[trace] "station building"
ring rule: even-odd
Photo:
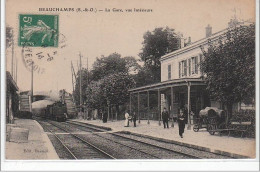
[[[130,113],[132,107],[131,98],[133,95],[137,95],[137,111],[139,116],[140,110],[140,95],[146,94],[148,97],[147,101],[148,109],[148,115],[150,112],[149,95],[154,94],[158,95],[158,100],[157,117],[160,121],[161,118],[159,118],[164,107],[169,111],[171,119],[177,117],[179,109],[186,107],[189,113],[188,118],[188,124],[193,124],[193,118],[198,115],[200,110],[205,108],[209,106],[218,108],[223,109],[222,103],[210,99],[209,94],[206,90],[206,84],[204,78],[204,74],[200,70],[200,63],[202,59],[202,52],[201,47],[207,48],[209,38],[212,41],[217,41],[219,37],[226,33],[228,30],[228,28],[213,34],[212,33],[212,27],[208,25],[206,28],[206,37],[190,44],[184,47],[184,43],[183,42],[180,49],[165,55],[161,57],[160,61],[161,63],[161,82],[159,83],[149,85],[131,89],[129,90],[130,94]],[[255,108],[251,105],[246,105],[242,103],[237,103],[233,105],[233,110],[246,109],[251,108]]]
[[[14,117],[18,110],[19,106],[18,97],[18,93],[19,89],[16,82],[13,78],[9,71],[6,71],[6,122],[7,124],[10,123],[12,124],[14,121]]]

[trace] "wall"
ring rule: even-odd
[[[161,61],[161,81],[167,81],[168,79],[168,66],[170,63],[171,67],[171,80],[178,79],[179,79],[179,62],[185,60],[186,60],[192,57],[197,56],[198,56],[198,63],[200,63],[200,60],[199,55],[203,53],[202,52],[200,48],[196,48],[178,55],[172,57],[165,60]],[[189,76],[188,71],[188,70],[187,71],[187,78],[199,78],[201,75],[199,68],[198,69],[198,74],[194,74]],[[188,62],[187,63],[187,69],[188,69]]]

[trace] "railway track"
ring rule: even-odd
[[[51,133],[58,141],[71,157],[71,159],[73,159],[77,160],[78,159],[72,152],[62,141],[55,133],[51,130],[43,123],[38,121],[42,126],[42,127]]]
[[[102,134],[95,133],[93,134],[99,137],[113,142],[124,146],[138,151],[139,152],[143,153],[150,156],[154,159],[168,158],[172,158],[193,159],[201,159],[201,158],[194,155],[177,151],[163,147],[149,143],[134,139],[118,134],[114,133],[104,134]],[[82,124],[77,122],[66,122],[68,123],[80,126],[86,127],[92,129],[101,131],[105,132],[106,130],[95,128],[97,127],[90,126],[86,124]]]
[[[95,133],[94,135],[98,136],[105,139],[132,149],[136,150],[140,152],[148,155],[152,157],[150,158],[161,159],[163,150],[165,153],[164,157],[166,155],[180,158],[191,159],[201,159],[201,158],[191,154],[184,153],[170,149],[156,145],[138,140],[130,138],[127,137],[119,134],[113,133],[102,135],[104,134],[99,134]],[[101,131],[105,132],[106,130],[101,129],[91,126],[84,124],[86,125],[76,122],[66,122],[68,123],[80,126],[89,128],[94,130]],[[107,137],[105,136],[110,135],[110,137]],[[172,154],[169,153],[174,153]]]
[[[144,159],[206,159],[210,158],[219,159],[231,159],[228,157],[213,153],[171,143],[164,142],[149,138],[136,135],[128,134],[121,132],[112,133],[107,130],[109,129],[100,128],[95,126],[80,122],[72,121],[62,122],[48,121],[57,132],[57,129],[64,131],[67,135],[58,135],[61,141],[68,141],[68,139],[73,143],[78,145],[77,147],[83,149],[87,151],[83,146],[76,144],[80,141],[99,150],[103,153],[105,153],[106,157],[95,157],[91,156],[87,157],[88,158],[101,158],[105,159],[109,158],[116,159],[139,159],[137,158]],[[81,155],[82,153],[70,151],[76,155]],[[80,157],[79,159],[87,159],[84,157]],[[70,144],[64,144],[67,146]],[[88,151],[90,153],[92,151]]]
[[[59,126],[55,123],[50,121],[46,122],[37,120],[42,125],[44,129],[48,130],[52,135],[56,137],[63,148],[65,148],[67,153],[70,153],[71,157],[69,159],[115,159],[117,159],[106,152],[82,138],[77,135],[72,133],[68,130],[60,126]],[[48,123],[57,128],[60,129],[66,133],[60,133],[56,134],[54,131],[49,128],[48,128],[46,123]]]
[[[140,152],[144,152],[145,153],[150,154],[151,151],[155,151],[154,148],[160,149],[161,151],[165,151],[175,153],[177,157],[182,156],[184,157],[182,158],[203,159],[207,158],[222,159],[233,159],[230,157],[221,155],[189,147],[183,146],[176,144],[164,142],[135,135],[120,134],[120,132],[116,133],[103,134],[95,133],[93,134],[95,135],[105,139],[118,143],[122,143],[121,144],[130,148],[137,149],[136,146],[140,146],[139,144],[146,146],[148,146],[152,150],[148,151],[145,147],[144,150],[140,147]],[[77,122],[73,121],[69,121],[68,123],[92,129],[101,131],[105,132],[108,131],[100,128],[94,127],[85,123]],[[160,156],[153,156],[156,158],[160,158]],[[106,136],[110,135],[110,137]]]
[[[104,130],[102,129],[89,126],[87,127],[83,125],[75,123],[65,122],[67,123],[61,122],[63,123],[51,122],[52,125],[61,129],[69,133],[71,132],[63,128],[64,124],[70,124],[77,128],[79,128],[78,126],[83,127],[84,127],[86,132],[89,132],[88,128],[92,130],[92,132],[107,132],[107,130]],[[122,144],[125,147],[129,148],[133,150],[135,150],[140,153],[144,154],[146,159],[159,159],[159,157],[154,156],[147,152],[141,151],[133,147],[126,145],[120,143],[114,140],[109,140],[110,145],[117,144],[119,144],[122,148]],[[91,133],[94,135],[103,138],[98,140],[101,143],[106,142],[103,140],[108,140],[107,138],[97,135],[93,133]],[[83,137],[80,137],[80,134],[71,133],[75,136],[85,141],[88,141],[82,138],[85,138]],[[89,142],[91,140],[93,143],[93,140],[89,138],[88,137]],[[112,154],[116,155],[118,154],[114,153]],[[82,129],[82,128],[79,129],[83,130]],[[82,132],[81,135],[83,135]],[[95,145],[93,144],[92,144],[93,146]],[[116,158],[113,156],[112,156],[112,157]],[[85,137],[86,138],[86,135]]]

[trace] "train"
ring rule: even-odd
[[[66,104],[64,104],[60,101],[56,101],[46,100],[41,100],[33,103],[32,108],[32,112],[33,116],[38,117],[40,117],[44,119],[48,119],[56,121],[66,121],[68,117],[67,113],[67,109]]]
[[[50,119],[56,121],[66,121],[67,119],[68,118],[66,105],[59,101],[60,102],[55,102],[55,103],[51,105],[47,105],[47,106],[45,110],[45,117],[46,119]]]

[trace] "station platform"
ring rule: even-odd
[[[5,159],[8,160],[58,160],[59,158],[52,144],[47,135],[37,121],[30,119],[15,119],[14,124],[18,127],[24,128],[29,130],[28,142],[19,143],[11,142],[6,142],[5,145]]]
[[[169,122],[169,129],[164,129],[162,121],[160,127],[158,121],[153,121],[149,120],[150,124],[149,125],[147,120],[141,120],[139,125],[136,121],[137,127],[134,127],[133,123],[130,122],[130,127],[124,127],[124,120],[118,121],[109,121],[106,123],[104,123],[100,120],[90,120],[76,119],[71,121],[77,121],[86,123],[98,126],[108,127],[112,129],[112,132],[121,131],[127,131],[131,133],[146,136],[164,141],[175,143],[182,145],[201,149],[202,150],[222,154],[236,158],[252,158],[252,159],[256,157],[256,140],[253,138],[240,138],[236,137],[220,136],[216,134],[211,136],[205,129],[200,129],[199,132],[194,132],[191,126],[191,130],[187,130],[187,125],[186,125],[184,134],[182,139],[179,135],[178,130],[178,126],[177,122],[174,123],[174,127],[171,127],[172,123],[173,122]]]

